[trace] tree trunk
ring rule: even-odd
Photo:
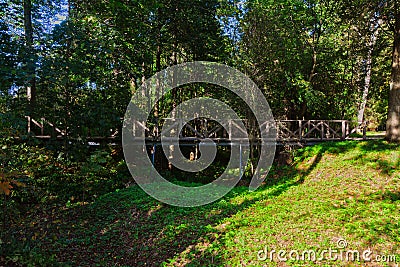
[[[151,92],[155,95],[151,94],[151,98],[155,97],[155,100],[153,108],[153,113],[155,121],[155,125],[154,132],[155,136],[157,136],[159,132],[158,126],[159,122],[159,116],[160,104],[157,100],[159,97],[161,92],[162,95],[164,93],[159,91],[163,89],[160,82],[158,78],[157,78],[155,92]],[[156,71],[157,73],[161,71],[161,63],[162,45],[161,32],[162,26],[161,23],[158,27],[157,45],[156,56]],[[160,16],[160,9],[158,9],[159,18]]]
[[[28,53],[27,73],[29,78],[27,88],[28,110],[29,115],[32,116],[36,100],[36,88],[35,65],[34,55],[33,38],[32,14],[32,4],[31,0],[24,0],[23,4],[24,18],[24,26],[26,46]]]
[[[382,20],[378,18],[378,21],[372,20],[371,22],[370,29],[372,33],[371,34],[369,41],[367,45],[368,49],[367,54],[366,65],[366,69],[364,83],[363,94],[359,109],[357,119],[358,117],[358,123],[360,124],[364,122],[364,114],[366,106],[371,82],[372,68],[372,53],[373,55],[375,45],[378,37],[380,25],[382,24]]]
[[[172,118],[176,118],[177,116],[177,109],[176,111],[177,103],[177,89],[173,87],[172,92]],[[171,144],[169,147],[170,154],[168,159],[169,159],[168,164],[168,168],[171,172],[173,169],[173,165],[171,161],[173,160],[175,151],[175,147]],[[176,65],[177,63],[177,47],[176,42],[174,42],[173,59],[173,64]],[[174,72],[172,85],[173,84],[177,81],[176,73]],[[196,145],[195,158],[196,160],[198,156],[197,146]],[[171,132],[173,136],[174,134],[179,135],[179,133],[175,133],[174,130]],[[178,116],[180,115],[179,113]]]
[[[390,88],[389,97],[388,110],[388,114],[386,134],[386,140],[393,142],[400,142],[400,10],[397,9],[395,14],[394,37],[393,51],[392,64],[392,71]]]
[[[369,91],[371,79],[372,69],[372,59],[373,47],[369,47],[366,62],[366,70],[364,82],[363,93],[358,113],[357,119],[359,124],[363,123],[364,119],[364,114],[367,102]]]

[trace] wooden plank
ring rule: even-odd
[[[44,125],[44,122],[48,124],[50,126],[54,128],[54,130],[62,135],[65,135],[64,131],[60,130],[59,128],[55,127],[55,125],[51,123],[44,118],[41,118],[41,119]]]
[[[319,123],[315,122],[317,121],[312,121],[310,119],[307,123],[309,126],[310,128],[312,123],[313,128],[310,129],[309,132],[306,133],[303,137],[305,138],[311,134],[314,130],[318,130],[316,131],[321,133],[321,130],[317,127],[321,124]]]
[[[179,119],[175,119],[174,118],[175,122],[167,128],[165,129],[162,128],[162,133],[166,133],[167,132],[174,128],[176,126],[180,127],[178,126],[181,125],[180,121]]]
[[[145,122],[134,121],[134,123],[135,123],[139,126],[144,130],[150,132],[150,130],[145,124]]]
[[[189,124],[187,124],[183,127],[185,128],[186,127],[190,129],[190,131],[191,129],[193,133],[199,137],[205,138],[204,137],[204,135],[203,135],[195,129]]]
[[[41,129],[43,128],[43,125],[38,122],[32,118],[31,117],[31,122],[32,122]]]
[[[223,130],[225,125],[226,127],[226,123],[224,123],[216,126],[207,133],[209,135],[207,136],[212,136],[213,134],[217,134],[217,132],[219,132],[222,128]]]
[[[247,135],[247,133],[246,129],[242,129],[242,127],[238,125],[235,121],[236,120],[232,120],[232,125],[235,125],[238,130]]]
[[[289,138],[291,137],[295,139],[297,138],[296,135],[297,134],[293,132],[288,128],[281,122],[278,122],[278,132],[278,137],[280,132],[282,134],[284,133],[281,131],[279,131],[280,130],[284,129],[284,131],[285,129],[288,134],[289,132]]]
[[[335,137],[335,136],[339,138],[341,137],[337,130],[336,130],[330,126],[329,122],[330,122],[332,121],[327,121],[323,123],[326,125],[324,126],[326,126],[329,133],[332,132],[332,136]],[[330,137],[329,139],[331,139]]]

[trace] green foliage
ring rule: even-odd
[[[373,52],[372,81],[365,115],[372,128],[383,129],[386,119],[392,35],[388,36],[397,6],[396,1],[335,1],[265,0],[240,2],[227,0],[89,1],[71,1],[66,11],[62,1],[32,1],[33,43],[27,40],[23,1],[3,1],[0,6],[0,202],[3,206],[0,265],[52,266],[59,263],[69,265],[108,265],[111,261],[134,266],[146,260],[151,265],[258,265],[249,255],[263,245],[285,244],[294,248],[313,246],[322,247],[328,244],[332,234],[343,235],[354,243],[376,247],[382,243],[388,254],[398,239],[398,190],[399,148],[382,142],[354,143],[331,143],[308,147],[293,153],[294,161],[289,165],[275,165],[263,188],[253,194],[240,186],[219,202],[196,209],[184,209],[164,206],[152,199],[137,187],[122,189],[132,182],[119,148],[102,146],[95,149],[87,147],[87,137],[104,137],[121,130],[121,120],[132,93],[137,92],[144,79],[171,65],[196,60],[206,60],[228,63],[250,75],[264,93],[277,118],[300,119],[353,119],[358,110],[364,82],[371,19],[380,14],[385,21]],[[196,84],[184,86],[167,94],[156,106],[153,117],[163,117],[182,101],[199,96],[214,97],[229,104],[240,116],[249,117],[244,103],[228,91],[213,85]],[[69,135],[64,140],[41,143],[26,133],[26,118],[31,113],[37,121],[43,117]],[[193,186],[210,182],[224,171],[225,157],[199,174],[167,173],[169,180],[182,185]],[[34,105],[26,99],[28,86],[35,84],[37,97]],[[59,25],[51,25],[50,21],[59,14],[68,15]],[[314,229],[308,233],[309,245],[301,241],[303,229]],[[251,176],[251,165],[244,170],[246,178]],[[314,221],[322,222],[321,228],[315,227]]]
[[[391,20],[394,5],[393,1],[380,5],[363,1],[355,4],[348,1],[249,1],[242,3],[227,0],[167,1],[104,2],[91,0],[77,2],[71,5],[69,10],[64,10],[58,1],[47,2],[33,1],[32,14],[34,33],[34,45],[32,49],[24,44],[22,2],[6,1],[0,10],[5,19],[0,22],[0,74],[0,110],[10,110],[22,117],[27,114],[26,87],[34,77],[37,89],[37,102],[34,109],[38,119],[44,117],[71,136],[84,140],[88,136],[107,136],[121,127],[120,119],[123,115],[132,92],[137,90],[144,79],[164,68],[174,64],[195,60],[208,60],[228,63],[246,72],[264,92],[277,118],[354,119],[359,107],[365,73],[365,61],[368,51],[366,44],[371,36],[370,21],[376,10],[382,12],[384,20]],[[377,41],[373,56],[373,77],[368,106],[370,118],[378,118],[377,124],[383,128],[386,117],[390,64],[391,38],[382,33]],[[225,91],[192,87],[168,96],[163,103],[159,103],[161,116],[178,103],[193,96],[194,90],[199,95],[207,95],[226,100],[234,107],[240,110],[244,106]],[[49,26],[48,22],[57,14],[64,14],[68,16],[61,24]],[[383,23],[381,33],[390,29]],[[15,91],[10,95],[10,87]],[[17,30],[8,31],[9,27]],[[32,64],[35,70],[32,74]]]
[[[345,119],[351,120],[356,116],[363,90],[365,74],[365,62],[368,50],[367,44],[373,29],[368,28],[373,15],[374,3],[360,3],[355,6],[345,1],[247,1],[247,9],[241,22],[241,27],[243,31],[243,38],[239,41],[241,58],[240,65],[265,92],[276,118],[300,119],[304,118]],[[378,124],[384,124],[387,105],[385,95],[382,88],[387,92],[389,75],[387,71],[390,65],[388,61],[391,47],[388,36],[381,34],[374,51],[373,60],[373,77],[368,104],[372,105],[379,101],[382,105]],[[361,19],[359,10],[368,10]]]
[[[124,163],[119,157],[113,158],[111,154],[113,150],[108,149],[98,150],[91,152],[86,150],[84,155],[80,155],[84,160],[80,162],[72,159],[72,155],[67,155],[62,152],[52,150],[32,144],[7,142],[2,144],[2,153],[0,153],[0,159],[3,163],[1,171],[4,175],[1,176],[9,179],[3,181],[13,182],[14,187],[11,191],[10,202],[17,210],[26,211],[26,205],[51,203],[55,201],[64,203],[68,201],[76,202],[91,201],[100,195],[122,187],[130,181],[128,172]],[[77,156],[75,153],[75,160]]]

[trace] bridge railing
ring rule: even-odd
[[[130,125],[133,136],[156,140],[161,140],[161,134],[175,136],[178,132],[180,140],[190,140],[207,138],[228,140],[233,136],[243,133],[247,133],[251,131],[251,126],[249,120],[223,120],[218,122],[201,118],[191,120],[187,120],[180,118],[163,118],[156,123],[141,121],[131,120]],[[364,140],[366,137],[366,130],[368,123],[355,124],[347,120],[278,120],[261,122],[258,126],[260,130],[269,135],[272,127],[276,133],[276,140],[281,142],[292,141],[317,141],[344,140],[350,138],[350,135],[362,131]],[[50,138],[62,138],[69,135],[44,118],[37,120],[27,116],[27,132],[43,139]],[[110,136],[100,137],[87,137],[94,139],[115,139],[119,131],[114,129],[110,132]],[[251,138],[256,139],[260,139],[260,131],[254,135],[254,130]]]
[[[347,137],[349,128],[349,122],[345,120],[283,120],[277,121],[278,135],[278,139],[283,141],[288,140],[296,140],[301,141],[306,140],[310,141],[325,140],[336,140],[341,139],[343,140]]]
[[[181,139],[188,138],[225,138],[229,139],[229,135],[234,137],[235,133],[249,131],[251,127],[248,120],[224,120],[217,123],[211,120],[203,119],[187,120],[179,118],[165,118],[159,121],[157,125],[140,121],[133,121],[133,129],[132,134],[135,136],[144,136],[159,139],[161,134],[161,129],[164,133],[178,134]],[[366,123],[355,125],[351,122],[347,120],[278,120],[273,122],[268,121],[260,123],[259,127],[261,131],[268,132],[273,126],[277,134],[276,139],[279,141],[308,141],[345,140],[352,134],[361,130],[365,139]],[[241,126],[243,122],[245,129]],[[254,137],[259,138],[259,135]]]
[[[37,137],[40,138],[45,138],[62,137],[66,135],[64,131],[62,130],[61,130],[52,123],[48,121],[44,118],[43,117],[38,121],[34,119],[29,116],[24,116],[27,120],[27,132],[28,134],[32,134]],[[48,128],[52,129],[49,133]]]
[[[194,120],[178,118],[164,118],[155,123],[133,120],[129,122],[133,136],[152,138],[158,141],[163,134],[163,137],[171,137],[179,135],[179,139],[192,138],[197,138],[202,139],[206,138],[223,139],[229,139],[229,137],[236,136],[240,134],[246,134],[249,128],[249,124],[248,120],[220,120],[217,122],[213,120],[201,119],[192,119]]]

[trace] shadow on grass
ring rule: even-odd
[[[400,169],[400,157],[394,158],[383,158],[382,155],[386,155],[386,156],[395,151],[398,151],[397,155],[400,154],[399,148],[400,148],[398,144],[392,144],[382,140],[374,140],[376,141],[362,142],[359,146],[359,154],[352,159],[358,161],[362,164],[368,164],[375,169],[379,170],[386,175],[390,175],[396,171]]]
[[[28,255],[16,260],[23,265],[27,260],[44,265],[52,258],[63,265],[138,266],[160,266],[165,262],[182,266],[219,266],[224,265],[223,251],[213,251],[210,246],[218,233],[217,228],[228,218],[250,207],[260,201],[276,197],[284,193],[292,187],[300,185],[319,164],[325,153],[340,155],[358,147],[364,152],[393,149],[380,141],[373,141],[360,145],[356,142],[325,143],[302,149],[296,155],[298,162],[307,162],[302,166],[287,166],[273,169],[264,186],[252,193],[246,187],[237,187],[221,200],[205,206],[194,208],[181,208],[169,206],[152,199],[139,188],[135,186],[104,195],[89,205],[71,207],[65,210],[59,209],[40,210],[37,215],[26,220],[23,225],[15,225],[7,232],[19,245],[10,242],[2,245],[8,245],[7,253],[12,253],[13,246],[22,246]],[[400,197],[394,193],[385,197],[395,199]],[[173,259],[178,257],[180,262],[173,263]],[[39,259],[32,259],[32,255],[36,255]]]
[[[40,208],[35,215],[25,221],[23,227],[14,225],[8,232],[10,239],[2,245],[9,245],[4,254],[12,253],[13,247],[18,246],[16,250],[23,251],[28,254],[16,261],[28,260],[37,263],[31,256],[39,257],[38,261],[45,261],[52,257],[64,265],[92,265],[93,263],[103,265],[120,265],[139,266],[143,265],[158,266],[168,259],[185,252],[195,255],[195,259],[192,264],[202,265],[204,261],[214,264],[223,264],[222,259],[218,259],[218,254],[206,255],[195,246],[203,243],[206,248],[214,239],[215,227],[225,219],[247,208],[261,200],[276,197],[285,192],[290,188],[301,184],[308,173],[317,165],[326,149],[318,150],[317,156],[308,169],[300,172],[294,167],[287,166],[280,169],[275,169],[275,175],[270,175],[263,187],[258,189],[255,193],[250,193],[246,187],[237,187],[220,201],[199,208],[180,208],[168,206],[158,202],[147,195],[136,186],[105,195],[91,205],[70,207],[66,210]],[[244,200],[235,201],[237,197]]]
[[[273,188],[267,195],[265,195],[260,199],[255,199],[249,203],[243,203],[238,211],[242,210],[249,207],[256,202],[262,199],[266,199],[276,197],[282,194],[294,186],[297,186],[303,183],[308,175],[318,166],[325,153],[337,154],[344,153],[356,147],[358,143],[352,142],[341,143],[335,142],[330,143],[322,143],[315,146],[310,146],[299,150],[296,156],[297,157],[296,161],[306,162],[297,166],[293,165],[276,167],[276,164],[268,176],[264,186],[261,190],[267,190]],[[210,252],[209,250],[205,253],[203,249],[195,249],[191,252],[197,256],[186,266],[225,266],[225,264],[222,251],[214,252]],[[279,179],[274,179],[275,176]]]
[[[63,265],[75,266],[79,265],[124,266],[160,266],[164,262],[184,252],[194,255],[198,258],[191,263],[201,267],[203,260],[218,265],[223,263],[218,255],[206,255],[201,253],[197,245],[206,247],[215,240],[216,228],[226,218],[230,217],[262,200],[279,196],[292,187],[300,184],[301,180],[294,170],[286,170],[280,177],[268,183],[255,192],[249,192],[247,187],[237,187],[222,199],[214,203],[205,206],[193,208],[182,208],[169,206],[154,200],[142,191],[139,187],[135,186],[102,196],[92,204],[83,206],[77,206],[62,210],[54,209],[50,210],[44,209],[38,210],[36,215],[27,219],[22,227],[16,225],[6,233],[13,242],[5,242],[8,247],[4,252],[12,254],[12,250],[17,246],[19,251],[23,250],[25,254],[17,262],[29,261],[46,263],[47,259],[53,266],[56,261]],[[32,259],[33,255],[39,259]]]
[[[396,150],[400,153],[398,144],[391,144],[383,140],[370,140],[366,141],[355,141],[333,142],[322,143],[314,146],[307,147],[301,150],[298,156],[298,161],[305,161],[308,157],[312,163],[307,169],[309,173],[318,165],[324,154],[328,153],[334,155],[344,154],[353,150],[358,153],[351,159],[363,164],[374,162],[376,163],[376,168],[381,170],[385,174],[390,174],[394,171],[400,169],[400,157],[392,161],[380,158],[380,153],[389,153]]]
[[[356,141],[346,142],[341,142],[325,143],[314,146],[307,147],[299,150],[296,156],[298,161],[303,162],[294,169],[292,168],[289,170],[292,172],[297,170],[299,179],[294,183],[298,184],[302,183],[307,177],[318,165],[325,154],[340,156],[354,150],[359,158],[357,164],[362,164],[363,161],[376,161],[378,167],[383,173],[388,174],[387,170],[399,169],[399,160],[394,164],[385,160],[373,158],[373,155],[383,155],[378,152],[389,152],[400,148],[396,145],[389,144],[381,140],[361,142]],[[377,241],[381,236],[387,236],[393,240],[398,240],[398,232],[394,229],[398,229],[398,223],[391,221],[383,221],[379,215],[375,217],[371,217],[365,225],[365,228],[372,233],[374,233],[373,240]],[[214,253],[210,252],[205,253],[200,250],[196,250],[193,254],[200,255],[187,266],[225,266],[223,252]],[[400,192],[386,191],[377,195],[367,196],[367,199],[379,202],[392,203],[400,200]],[[220,247],[226,246],[223,239]],[[272,192],[269,196],[275,196]],[[385,204],[381,205],[386,207]]]

